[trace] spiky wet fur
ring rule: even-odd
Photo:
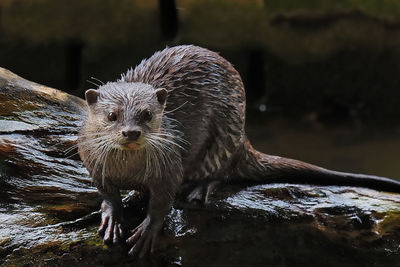
[[[78,141],[78,147],[84,163],[96,183],[104,187],[109,183],[121,188],[130,189],[138,185],[147,185],[153,183],[164,176],[164,170],[173,165],[171,154],[177,156],[178,152],[186,142],[179,131],[174,128],[173,119],[168,118],[164,106],[160,106],[156,101],[153,88],[148,85],[139,83],[131,84],[120,82],[113,82],[100,86],[98,90],[100,95],[97,103],[89,109],[88,119],[80,133]],[[143,130],[140,150],[128,150],[121,147],[124,138],[121,133],[121,127],[118,126],[134,119],[142,109],[149,109],[154,113],[151,122],[141,125]],[[116,111],[120,116],[117,122],[111,122],[106,119],[109,111]]]
[[[331,171],[299,161],[272,156],[258,152],[250,144],[244,132],[245,118],[245,90],[240,76],[230,63],[217,54],[206,49],[194,46],[177,46],[157,52],[148,59],[144,60],[135,68],[131,69],[116,82],[104,84],[99,87],[97,103],[93,104],[93,95],[87,98],[89,105],[89,114],[78,140],[79,153],[105,200],[108,210],[102,212],[112,219],[103,219],[101,229],[112,227],[114,223],[105,224],[110,220],[122,221],[122,215],[118,211],[122,204],[120,200],[119,189],[139,189],[148,191],[150,195],[148,216],[129,239],[127,243],[133,243],[132,254],[137,253],[140,249],[140,255],[148,251],[183,180],[202,182],[209,180],[249,179],[255,181],[263,182],[291,180],[300,183],[309,182],[321,184],[348,184],[400,192],[400,183],[391,179],[373,176],[352,174]],[[150,124],[140,126],[144,129],[141,141],[143,145],[139,150],[131,151],[120,149],[121,129],[117,128],[106,121],[107,113],[116,109],[122,109],[123,119],[113,125],[134,121],[135,114],[145,106],[156,115]],[[165,105],[157,105],[154,91],[164,87],[169,94]]]

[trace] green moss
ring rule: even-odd
[[[380,234],[384,235],[390,233],[395,233],[400,231],[400,211],[393,211],[391,212],[387,212],[384,216],[378,223],[378,230]]]
[[[10,241],[11,240],[10,237],[1,237],[0,240],[0,248],[2,248],[7,245]]]
[[[107,247],[104,243],[102,239],[96,234],[85,240],[85,243],[89,246],[102,247],[100,248],[107,249]]]

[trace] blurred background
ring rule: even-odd
[[[88,80],[94,77],[102,81],[114,81],[124,72],[155,52],[168,46],[183,44],[195,44],[216,51],[233,63],[242,76],[247,91],[248,109],[248,130],[250,137],[257,141],[262,150],[308,160],[335,168],[377,172],[397,177],[400,170],[397,163],[398,139],[400,127],[400,1],[395,0],[221,0],[53,0],[0,0],[0,66],[8,69],[27,79],[56,88],[82,97],[85,90],[94,87]],[[354,158],[365,158],[361,162],[342,155],[350,155],[353,149]],[[371,153],[387,156],[371,159]],[[320,153],[327,150],[331,151],[328,156]],[[381,159],[381,165],[373,165]],[[337,149],[337,156],[331,156]]]
[[[265,153],[298,159],[335,170],[372,174],[400,179],[400,0],[0,0],[0,65],[26,79],[83,97],[85,90],[96,87],[92,83],[115,81],[121,74],[162,48],[183,44],[195,44],[218,52],[232,63],[242,76],[247,94],[247,113],[246,132],[255,148]],[[0,266],[78,266],[77,262],[105,266],[124,265],[156,266],[315,266],[399,266],[399,196],[376,194],[339,188],[330,189],[282,186],[266,189],[260,187],[235,193],[228,186],[218,196],[227,198],[205,208],[176,205],[167,219],[166,233],[177,237],[169,241],[166,237],[161,254],[150,261],[132,262],[119,247],[104,250],[103,242],[95,238],[98,219],[89,213],[99,209],[98,195],[80,162],[74,160],[72,146],[77,137],[72,134],[59,135],[63,130],[48,113],[59,108],[38,110],[36,104],[23,106],[18,113],[20,101],[5,103],[4,94],[0,94],[0,128],[7,129],[5,121],[24,114],[20,123],[30,125],[30,114],[34,114],[33,131],[0,132]],[[144,211],[140,205],[133,205],[131,223]],[[67,111],[61,114],[60,121],[71,118]],[[7,87],[0,81],[0,90]],[[42,132],[42,120],[47,124]]]

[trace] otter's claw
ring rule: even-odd
[[[118,222],[111,216],[102,216],[102,222],[98,230],[99,235],[102,236],[105,244],[115,244],[119,243],[123,236],[123,234],[122,225]]]
[[[103,237],[103,240],[105,244],[116,244],[120,242],[123,237],[123,231],[121,221],[121,219],[116,219],[116,215],[113,215],[113,210],[110,206],[103,202],[102,207],[102,218],[100,226],[98,230],[99,235]]]
[[[142,259],[150,250],[151,254],[154,250],[155,239],[158,233],[160,227],[155,227],[150,223],[150,219],[148,216],[143,222],[132,231],[133,233],[131,237],[126,240],[128,245],[133,245],[129,252],[130,255],[134,256],[138,256]]]

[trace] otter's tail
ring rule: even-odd
[[[313,184],[318,185],[337,185],[363,187],[374,189],[381,191],[400,193],[400,182],[392,179],[371,175],[357,174],[334,171],[296,160],[275,156],[268,155],[255,150],[248,141],[245,144],[245,158],[239,161],[237,173],[241,179],[247,179],[259,182],[264,182],[271,183],[275,182],[282,183]]]

